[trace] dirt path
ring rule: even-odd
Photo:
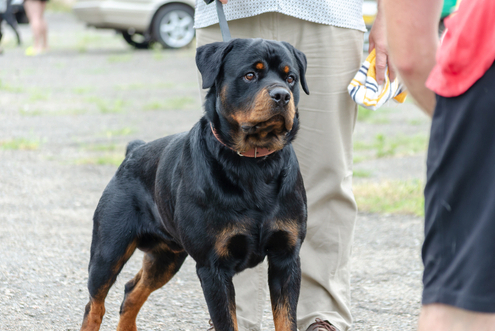
[[[103,190],[122,159],[126,143],[133,139],[151,140],[169,134],[186,130],[201,116],[197,87],[193,48],[177,51],[132,51],[113,32],[88,30],[69,14],[49,14],[51,50],[47,55],[29,59],[8,40],[5,52],[0,61],[0,330],[78,330],[87,298],[86,282],[93,211]],[[355,320],[354,330],[414,330],[420,302],[421,280],[420,246],[422,239],[422,219],[411,216],[359,214],[352,263],[353,308]],[[169,284],[152,295],[140,314],[138,325],[139,330],[203,330],[207,328],[208,315],[192,260],[188,259],[180,272]],[[355,139],[372,141],[377,134],[427,134],[427,122],[412,105],[407,105],[393,110],[382,123],[357,122]],[[356,169],[372,173],[366,178],[357,178],[356,182],[377,181],[387,178],[423,178],[424,152],[389,158],[371,158],[356,165]],[[102,330],[115,330],[124,285],[140,268],[141,255],[137,252],[127,265],[107,298],[107,311]],[[265,330],[272,330],[269,309],[267,304]],[[21,27],[24,39],[28,44],[30,37],[28,27]]]

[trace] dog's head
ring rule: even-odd
[[[205,107],[207,118],[236,151],[243,152],[255,147],[273,150],[281,150],[294,136],[298,127],[297,105],[299,100],[299,81],[305,93],[309,94],[305,76],[307,62],[304,54],[287,43],[260,39],[234,39],[229,42],[218,42],[199,47],[196,56],[196,63],[202,75],[203,87],[210,89],[206,98]]]

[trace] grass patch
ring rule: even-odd
[[[411,136],[404,136],[388,137],[383,134],[377,134],[372,142],[367,142],[355,140],[353,146],[355,151],[373,151],[374,157],[379,158],[397,156],[401,156],[414,155],[427,149],[428,139],[426,135],[422,134]]]
[[[128,62],[132,60],[132,54],[120,54],[118,55],[112,55],[108,57],[107,61],[110,63],[121,63]]]
[[[90,97],[85,100],[88,102],[95,104],[100,112],[104,114],[115,113],[120,113],[124,112],[125,102],[121,99],[116,99],[112,101],[107,101],[101,98],[97,97]]]
[[[153,101],[145,105],[143,109],[146,110],[180,110],[189,109],[196,103],[196,99],[191,97],[176,97],[172,98],[168,98],[163,101]]]
[[[15,138],[8,140],[4,141],[0,141],[0,149],[5,150],[37,150],[41,144],[40,139]]]
[[[39,91],[36,91],[32,92],[29,98],[30,103],[31,102],[42,101],[46,101],[50,99],[51,95],[51,93],[46,93]]]
[[[372,124],[385,124],[390,123],[390,121],[386,116],[386,115],[389,111],[386,109],[380,109],[376,111],[370,110],[361,106],[358,106],[358,110],[357,121],[364,122]]]
[[[143,109],[146,110],[156,110],[165,109],[167,105],[166,102],[154,101],[151,102],[146,104]]]
[[[93,151],[104,152],[112,152],[117,151],[119,147],[115,144],[111,143],[107,144],[89,145],[84,145],[83,148],[87,150]]]
[[[46,9],[47,11],[58,12],[63,12],[68,13],[72,11],[72,6],[68,3],[64,1],[56,0],[49,0],[46,5]]]
[[[416,180],[400,181],[398,180],[389,180],[378,183],[355,184],[353,189],[359,210],[363,212],[394,214],[407,214],[419,216],[424,216],[424,199],[423,192],[424,186],[421,180]]]
[[[78,165],[106,165],[119,166],[122,162],[124,159],[124,153],[118,153],[120,154],[114,153],[116,154],[111,154],[100,156],[91,157],[79,159],[74,162]]]
[[[356,164],[364,161],[368,159],[367,157],[359,155],[353,155],[353,164]]]
[[[69,109],[54,111],[43,111],[38,109],[34,109],[32,110],[29,108],[21,108],[19,111],[20,115],[25,116],[57,116],[74,115],[78,115],[85,114],[87,110],[79,109]]]
[[[23,91],[23,89],[19,87],[15,87],[3,82],[4,81],[0,80],[0,91],[10,92],[17,93],[22,93]]]
[[[114,86],[114,89],[118,91],[140,90],[147,88],[147,87],[145,84],[141,83],[134,83],[130,84],[119,84]]]
[[[361,170],[353,170],[353,177],[360,178],[368,178],[372,176],[372,172],[371,171]]]
[[[81,95],[86,94],[92,91],[94,89],[90,87],[79,87],[77,88],[73,88],[72,91],[75,94]]]
[[[369,118],[373,116],[373,114],[376,111],[370,110],[361,106],[358,106],[358,113],[357,120],[360,121],[364,121],[362,122],[369,120]]]
[[[421,125],[425,123],[425,121],[417,119],[413,119],[415,120],[409,120],[408,123],[409,125],[413,125],[416,126]]]
[[[114,136],[126,136],[131,134],[137,131],[128,127],[125,127],[125,128],[114,130],[109,130],[105,131],[105,135],[109,138],[113,137]]]

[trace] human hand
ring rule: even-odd
[[[223,4],[227,4],[228,0],[218,0]]]
[[[381,8],[380,0],[378,3],[378,12],[374,23],[370,31],[369,38],[369,52],[376,48],[376,64],[375,66],[377,83],[380,85],[385,82],[385,76],[387,65],[389,70],[389,77],[391,81],[394,81],[396,77],[395,71],[389,60],[388,47],[386,37],[385,22]]]

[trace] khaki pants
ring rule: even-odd
[[[307,96],[301,89],[299,107],[301,126],[294,145],[307,191],[308,203],[308,221],[307,234],[301,250],[302,286],[298,306],[298,329],[304,331],[318,318],[328,321],[342,331],[347,330],[351,325],[350,302],[350,254],[356,215],[356,206],[352,191],[352,135],[358,109],[347,93],[347,86],[361,65],[363,35],[360,31],[313,23],[277,13],[266,13],[261,15],[229,22],[232,38],[259,38],[286,41],[305,53],[308,63],[306,76],[311,96]],[[268,292],[266,262],[253,269],[248,269],[234,277],[238,320],[240,330],[260,330],[264,306]],[[222,40],[219,25],[197,29],[197,46]]]

